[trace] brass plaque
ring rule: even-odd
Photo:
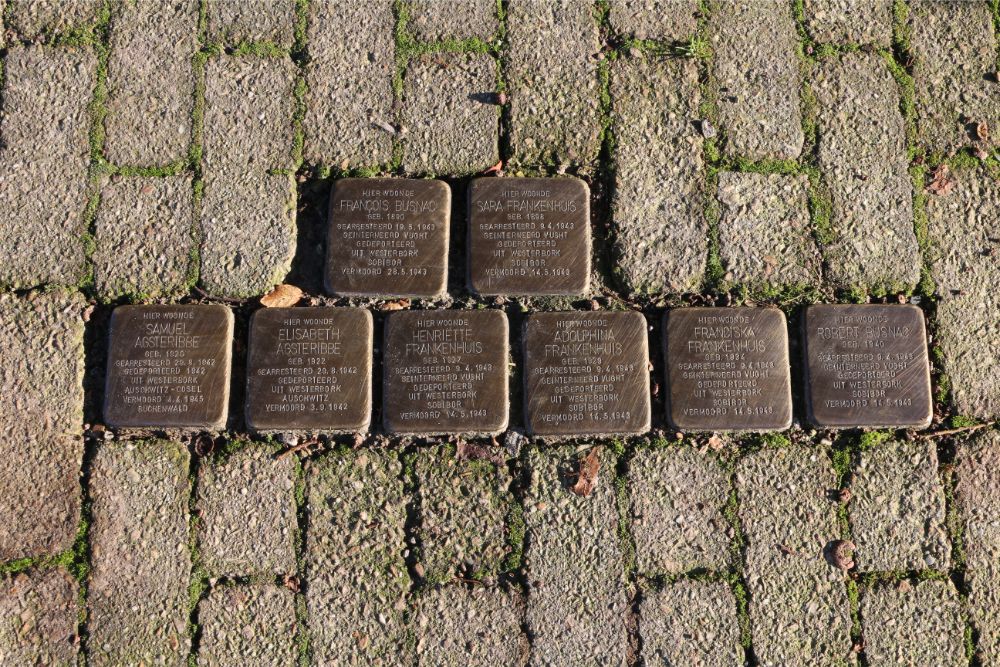
[[[397,312],[387,316],[384,339],[383,421],[387,432],[417,434],[494,433],[505,430],[508,420],[508,325],[506,315],[498,310],[440,310]]]
[[[837,428],[856,427],[927,427],[932,419],[932,407],[928,355],[923,313],[919,308],[909,305],[813,305],[806,310],[804,327],[809,420],[817,426]]]
[[[328,221],[326,288],[330,293],[346,296],[384,296],[433,297],[446,292],[451,193],[448,185],[442,181],[419,179],[376,179],[346,178],[335,181],[331,194]]]
[[[664,316],[664,356],[666,368],[667,414],[671,425],[678,430],[713,431],[758,431],[787,429],[792,423],[791,386],[786,318],[780,310],[773,308],[700,308],[673,309]]]
[[[227,307],[215,305],[129,305],[116,308],[110,319],[110,336],[104,408],[105,421],[113,427],[145,427],[222,429],[226,423],[228,408],[233,315]]]
[[[591,246],[589,204],[589,188],[581,179],[568,178],[480,178],[473,181],[469,189],[469,283],[472,290],[485,295],[572,295],[586,293],[589,283]]]
[[[646,320],[639,312],[558,312],[533,314],[526,321],[524,335],[525,361],[525,409],[527,430],[534,435],[587,435],[641,433],[649,430],[651,415]]]
[[[250,327],[247,372],[246,419],[249,426],[258,431],[293,430],[299,429],[358,432],[368,430],[371,410],[372,316],[366,309],[358,308],[317,307],[313,308],[265,308],[254,313]]]

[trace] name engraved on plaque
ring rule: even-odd
[[[782,311],[772,308],[683,308],[670,311],[665,316],[664,357],[666,361],[667,413],[672,427],[682,430],[778,430],[788,428],[792,422],[791,388],[786,320]]]
[[[598,313],[563,312],[535,314],[529,317],[525,326],[525,409],[527,430],[534,435],[586,435],[646,432],[650,426],[651,412],[649,391],[648,348],[645,317],[637,312]]]
[[[265,308],[254,313],[250,328],[247,376],[246,417],[249,426],[258,431],[308,429],[357,432],[368,429],[371,407],[372,317],[366,309],[317,307],[313,308]]]
[[[805,326],[808,405],[809,420],[820,427],[927,427],[932,419],[931,392],[926,338],[923,314],[918,307],[907,305],[814,305],[806,309]]]
[[[589,217],[589,187],[577,178],[480,178],[473,181],[469,190],[469,284],[479,294],[572,295],[586,292],[589,284],[591,247]]]
[[[384,358],[384,424],[387,431],[394,433],[434,434],[462,432],[469,433],[496,433],[506,428],[508,419],[508,327],[506,314],[496,310],[476,311],[415,311],[394,313],[388,316],[385,331]]]
[[[389,296],[432,297],[446,292],[450,207],[451,199],[450,188],[443,181],[412,179],[370,179],[344,178],[336,181],[331,192],[327,249],[326,286],[330,293],[348,296]]]
[[[228,408],[233,316],[227,307],[213,305],[119,306],[112,312],[104,410],[105,420],[113,427],[170,427],[221,428],[225,426]]]

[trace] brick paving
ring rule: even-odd
[[[407,2],[310,0],[303,2],[0,0],[0,318],[3,460],[0,466],[0,664],[466,664],[704,664],[708,665],[991,664],[1000,660],[1000,507],[998,256],[1000,93],[996,2],[810,0],[761,2],[676,0]],[[248,434],[242,411],[246,322],[261,295],[282,281],[303,287],[305,304],[370,307],[379,333],[385,308],[503,308],[511,322],[511,427],[493,439],[415,438],[385,435],[377,406],[370,432],[312,439]],[[804,428],[801,389],[794,387],[797,421],[780,434],[679,435],[665,424],[659,336],[664,306],[771,305],[783,308],[790,323],[792,378],[802,378],[798,330],[802,306],[814,302],[917,302],[927,317],[935,394],[935,417],[928,431],[833,432]],[[520,325],[527,312],[562,309],[643,311],[650,327],[652,428],[647,434],[550,443],[522,435]],[[107,430],[101,420],[108,316],[117,303],[226,302],[237,314],[230,420],[222,434]],[[480,298],[465,288],[465,192],[470,178],[498,164],[503,175],[578,175],[591,187],[592,288],[585,298]],[[453,194],[448,296],[410,302],[333,298],[319,292],[329,185],[344,176],[434,176],[448,180]],[[601,451],[597,488],[588,497],[573,494],[582,455],[596,445]]]

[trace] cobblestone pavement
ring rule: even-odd
[[[635,665],[1000,665],[1000,199],[1000,5],[996,1],[870,0],[266,0],[0,0],[0,389],[0,664]],[[363,305],[374,311],[377,342],[386,311],[402,308],[503,308],[511,321],[511,428],[493,441],[386,437],[376,406],[371,434],[313,438],[249,436],[242,410],[247,321],[262,294],[281,281],[304,288],[304,304]],[[928,431],[815,431],[803,425],[801,346],[791,335],[796,422],[782,434],[724,436],[672,432],[664,420],[660,335],[663,309],[686,305],[778,305],[798,332],[803,304],[818,302],[916,302],[927,314],[936,400]],[[639,310],[647,317],[652,355],[653,430],[635,438],[546,441],[522,435],[520,329],[526,312],[561,309]],[[101,422],[108,317],[117,303],[224,302],[237,312],[230,422],[221,433],[111,432]],[[465,288],[465,189],[471,176],[492,168],[508,175],[578,174],[592,187],[593,277],[585,298],[477,299]],[[328,298],[321,289],[326,199],[334,178],[380,174],[442,177],[454,189],[448,298],[411,302]],[[581,457],[596,446],[601,464],[596,491],[584,498],[569,492]]]

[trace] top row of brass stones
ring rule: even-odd
[[[389,434],[497,434],[508,427],[509,325],[502,310],[407,310],[386,316],[383,345],[382,425]],[[539,436],[631,434],[649,431],[651,418],[648,329],[645,317],[639,312],[547,312],[528,315],[522,332],[525,430]],[[358,432],[369,429],[372,409],[373,321],[363,307],[261,308],[251,318],[246,376],[246,422],[257,432],[299,431]],[[677,429],[695,431],[762,431],[787,429],[793,422],[787,322],[776,308],[689,308],[674,309],[665,315],[663,342],[667,419]],[[224,428],[228,414],[233,316],[228,307],[215,305],[120,306],[112,313],[104,420],[118,428]],[[931,422],[931,392],[923,314],[917,307],[901,305],[816,305],[806,308],[803,329],[808,420],[819,427],[925,427]],[[579,294],[587,291],[590,271],[589,194],[586,183],[574,178],[486,178],[474,180],[469,188],[469,286],[480,294]],[[334,185],[330,205],[326,286],[332,294],[431,297],[446,291],[450,188],[439,180],[341,179]]]

